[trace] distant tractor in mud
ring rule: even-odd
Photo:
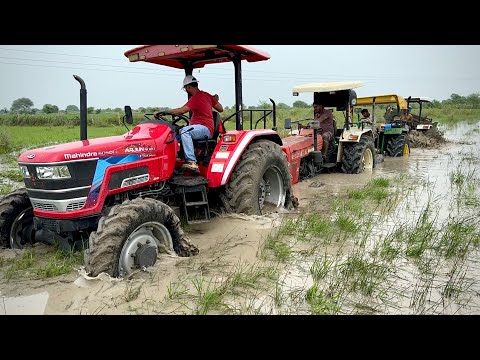
[[[435,122],[430,118],[426,116],[422,116],[423,109],[425,105],[431,103],[430,99],[426,97],[414,97],[410,96],[406,98],[408,109],[412,117],[412,130],[415,130],[423,132],[427,132],[431,130],[435,131],[437,128],[438,122]],[[418,108],[418,115],[414,113],[413,103],[418,105],[414,108],[416,113]]]
[[[88,274],[92,276],[105,272],[113,276],[126,276],[137,270],[145,269],[155,264],[159,253],[173,251],[180,256],[191,256],[198,253],[198,248],[189,242],[182,229],[176,209],[187,224],[210,221],[212,207],[230,212],[261,215],[268,212],[291,208],[299,204],[293,195],[292,184],[297,183],[300,170],[300,157],[312,150],[310,138],[282,141],[276,130],[276,103],[272,100],[273,108],[264,110],[246,110],[242,108],[241,60],[252,62],[268,60],[270,55],[250,47],[237,45],[152,45],[138,47],[126,52],[125,56],[132,62],[143,61],[184,70],[185,75],[191,75],[193,70],[209,64],[233,62],[235,74],[235,114],[223,120],[214,112],[215,130],[212,138],[193,141],[199,167],[199,174],[186,173],[180,170],[185,161],[180,158],[182,147],[177,138],[180,130],[190,122],[188,117],[166,112],[157,115],[145,114],[145,119],[123,135],[93,139],[87,139],[87,103],[85,82],[79,76],[73,75],[80,84],[80,141],[29,150],[20,155],[18,162],[24,177],[25,188],[19,189],[0,199],[0,246],[21,249],[38,242],[49,244],[57,242],[64,251],[85,250],[85,266]],[[125,106],[124,124],[133,124],[133,115],[130,106]],[[220,133],[230,119],[235,119],[235,129]],[[243,130],[244,119],[249,115],[250,130]],[[272,127],[267,129],[267,118]]]
[[[372,124],[375,135],[375,147],[380,154],[391,157],[407,157],[410,153],[410,143],[408,134],[412,126],[410,117],[408,115],[408,108],[406,100],[400,96],[394,94],[384,95],[360,97],[356,100],[359,107],[355,109],[359,122],[361,119],[360,111],[367,105],[370,109],[369,111],[372,117]],[[378,105],[387,105],[383,118],[377,119],[375,115],[375,111]]]
[[[296,120],[287,119],[285,123],[285,129],[292,129],[292,125],[296,123],[298,128],[295,132],[299,135],[293,135],[283,139],[284,143],[291,143],[300,138],[310,142],[310,152],[300,155],[301,160],[302,178],[311,177],[323,171],[338,170],[348,174],[357,174],[374,168],[376,153],[374,143],[374,133],[372,128],[363,123],[353,122],[353,108],[358,100],[354,88],[362,86],[363,82],[328,82],[326,83],[307,84],[294,87],[293,92],[294,97],[306,92],[313,93],[313,103],[323,104],[325,108],[343,112],[344,118],[344,127],[338,130],[334,120],[334,136],[328,145],[327,154],[325,162],[318,153],[323,144],[320,125],[312,119]]]

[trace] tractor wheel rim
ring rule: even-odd
[[[373,155],[371,149],[367,148],[364,153],[362,159],[362,170],[369,169],[369,170],[373,169]]]
[[[260,208],[261,210],[267,203],[277,208],[283,206],[285,199],[285,188],[282,176],[280,171],[277,167],[273,166],[267,169],[264,174],[260,186],[260,190],[261,188],[259,199]]]
[[[123,247],[119,259],[119,273],[122,277],[129,274],[137,269],[142,269],[154,265],[156,261],[156,257],[159,252],[174,252],[173,243],[171,235],[168,229],[162,224],[158,222],[148,222],[141,225],[130,234]],[[148,253],[154,256],[147,258],[143,254]]]

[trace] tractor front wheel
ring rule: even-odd
[[[362,136],[358,143],[344,143],[343,147],[343,151],[342,164],[341,166],[342,172],[349,174],[357,174],[362,172],[367,169],[372,170],[375,164],[375,150],[373,141],[370,137]]]
[[[33,221],[33,209],[26,190],[25,188],[21,188],[7,195],[0,200],[0,247],[10,247],[16,249],[20,249],[27,245],[35,243],[35,233]]]
[[[103,272],[115,277],[124,277],[136,270],[154,266],[159,253],[169,253],[174,251],[180,256],[190,256],[198,254],[199,250],[188,241],[180,225],[180,220],[171,208],[162,202],[148,198],[137,198],[112,207],[108,215],[100,219],[97,230],[91,233],[89,239],[89,247],[85,252],[85,267],[90,276],[96,276]]]

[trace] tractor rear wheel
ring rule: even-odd
[[[198,249],[188,241],[181,227],[179,218],[170,207],[159,201],[148,198],[137,198],[112,207],[108,215],[100,219],[97,230],[91,233],[89,239],[89,247],[85,252],[85,267],[90,276],[96,276],[103,272],[115,277],[123,277],[138,269],[143,269],[154,265],[160,252],[167,253],[175,251],[180,256],[190,256],[198,254]]]
[[[357,174],[363,172],[365,169],[372,170],[375,164],[375,150],[373,141],[370,137],[362,136],[358,143],[344,143],[343,147],[343,151],[342,164],[341,166],[342,172],[349,174]]]
[[[24,187],[13,192],[0,199],[0,247],[10,247],[18,249],[22,248],[26,245],[34,243],[35,235],[33,220],[33,209],[26,190]]]
[[[292,183],[292,179],[289,169],[289,165],[286,157],[279,145],[269,140],[260,140],[249,145],[241,157],[232,174],[228,183],[225,188],[225,192],[230,209],[234,212],[250,215],[260,215],[283,208],[289,208],[297,204],[296,198],[293,196]]]
[[[400,134],[400,135],[392,137],[388,141],[386,151],[386,156],[397,157],[408,156],[410,153],[410,145],[409,140],[407,134]]]

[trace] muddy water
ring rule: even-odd
[[[423,216],[428,215],[437,228],[437,232],[448,223],[462,223],[462,219],[470,220],[480,218],[480,204],[474,203],[467,206],[462,202],[465,196],[459,195],[459,190],[451,178],[459,174],[471,179],[475,185],[474,195],[479,196],[480,176],[480,123],[472,124],[464,123],[444,130],[448,143],[437,149],[413,149],[409,158],[388,158],[370,173],[366,173],[355,177],[347,177],[341,174],[330,174],[322,176],[320,181],[311,179],[300,184],[296,189],[304,202],[311,198],[312,194],[309,190],[316,183],[323,189],[330,192],[334,195],[365,184],[373,177],[384,177],[393,179],[400,174],[406,174],[410,182],[404,188],[399,204],[389,216],[375,216],[381,214],[371,214],[376,220],[376,224],[369,233],[366,248],[371,250],[378,243],[397,230],[415,227]],[[419,259],[403,258],[396,260],[396,269],[387,280],[390,294],[387,301],[382,301],[365,313],[406,314],[480,314],[480,267],[478,247],[468,253],[466,258],[447,261],[443,261],[431,255]],[[285,273],[282,284],[286,293],[304,292],[314,284],[309,271],[313,263],[312,259],[299,258]],[[288,314],[296,306],[295,313],[308,314],[311,310],[304,300],[296,303],[287,302],[281,311]],[[447,297],[441,294],[449,287],[445,284],[453,285],[449,288],[461,289],[460,295]],[[364,313],[356,308],[345,304],[337,313]],[[479,222],[475,220],[477,234],[480,230]],[[336,253],[326,249],[325,252]],[[337,260],[342,256],[337,254]]]
[[[207,288],[214,288],[223,282],[233,268],[249,269],[261,261],[260,249],[269,235],[286,217],[293,218],[305,211],[322,213],[333,218],[338,215],[331,211],[331,200],[353,189],[360,189],[373,178],[382,177],[395,179],[399,173],[408,175],[411,181],[399,203],[386,217],[374,212],[376,223],[368,240],[371,249],[379,241],[399,227],[414,223],[424,211],[427,204],[438,212],[438,223],[469,212],[478,214],[478,207],[461,207],[455,199],[456,190],[451,186],[450,177],[462,163],[464,173],[468,169],[479,176],[479,157],[480,143],[474,135],[480,135],[478,123],[473,125],[464,124],[447,130],[446,137],[451,141],[439,149],[413,149],[408,158],[387,158],[372,171],[356,175],[348,175],[336,173],[323,174],[295,185],[294,192],[300,202],[300,208],[295,211],[261,217],[236,216],[216,217],[209,223],[190,226],[185,229],[190,239],[200,250],[199,255],[188,259],[164,255],[148,271],[135,274],[129,279],[113,279],[107,276],[91,279],[83,273],[81,268],[68,274],[48,279],[28,276],[7,280],[0,273],[0,314],[178,314],[203,313],[196,298],[205,294]],[[456,299],[440,306],[440,283],[448,279],[450,268],[435,267],[438,276],[429,283],[414,261],[403,257],[395,263],[397,271],[390,275],[389,281],[393,295],[381,306],[376,305],[373,313],[397,314],[430,313],[480,314],[480,272],[476,253],[472,252],[462,268],[466,299]],[[303,256],[301,251],[293,254],[293,261],[282,264],[277,290],[256,290],[248,297],[234,296],[223,299],[230,309],[240,309],[239,313],[292,314],[312,314],[311,308],[305,301],[305,293],[314,283],[309,270],[315,258]],[[354,249],[354,244],[325,245],[321,253],[331,256]],[[412,298],[418,298],[422,287],[430,284],[428,295],[422,306],[412,304]],[[5,249],[0,254],[3,258],[22,256],[20,252]],[[344,304],[339,313],[359,313],[352,305]],[[209,310],[204,313],[232,313],[224,310]],[[39,245],[34,251],[45,252],[44,245]]]

